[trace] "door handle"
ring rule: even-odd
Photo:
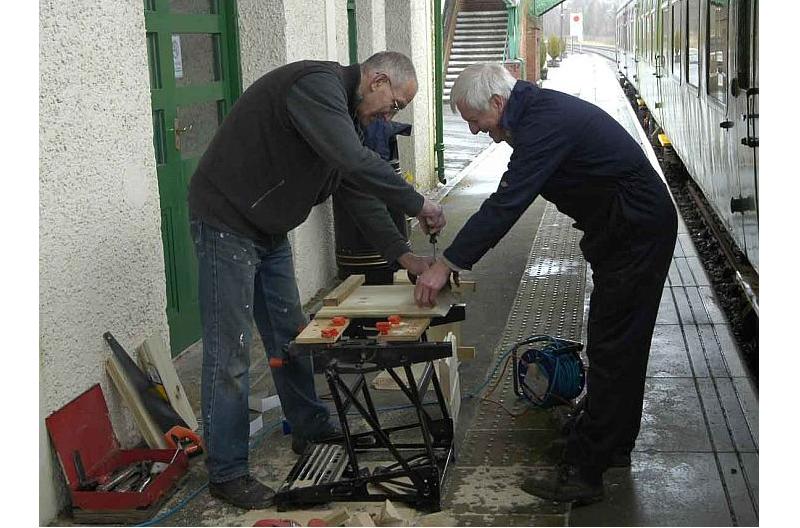
[[[724,121],[719,124],[720,128],[727,129],[729,129],[733,127],[734,126],[734,122],[732,121],[726,120],[728,121]]]
[[[187,133],[191,131],[193,127],[193,123],[190,123],[186,126],[180,128],[178,118],[175,118],[174,123],[175,143],[175,149],[179,151],[181,150],[181,134]]]

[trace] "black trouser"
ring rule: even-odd
[[[663,288],[671,261],[677,233],[677,216],[664,184],[651,178],[638,178],[621,186],[609,217],[612,221],[605,233],[607,243],[594,253],[586,256],[592,266],[594,288],[591,295],[588,320],[587,355],[589,362],[586,406],[569,431],[565,456],[567,462],[580,466],[586,474],[599,476],[608,466],[611,454],[616,451],[631,452],[640,429],[646,371],[650,346]]]

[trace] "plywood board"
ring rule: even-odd
[[[142,369],[154,383],[161,384],[172,407],[193,431],[198,430],[198,422],[172,361],[170,352],[161,336],[151,336],[137,348],[137,359]]]
[[[338,326],[334,326],[331,318],[315,317],[301,332],[295,340],[296,343],[305,344],[329,344],[338,341],[341,336],[343,331],[349,326],[350,320],[346,319],[345,323]],[[321,330],[335,327],[338,331],[337,335],[332,337],[324,337]]]
[[[429,325],[431,320],[430,318],[403,318],[399,323],[391,326],[389,333],[384,335],[380,334],[377,337],[378,341],[395,342],[395,341],[410,342],[418,341]]]
[[[395,381],[391,376],[387,370],[383,370],[371,381],[371,386],[376,390],[401,390]],[[425,370],[427,363],[415,363],[411,365],[412,374],[418,383]],[[405,372],[404,368],[395,368],[394,371],[403,383],[408,385],[408,381]],[[437,363],[435,361],[434,366],[438,375]]]
[[[336,307],[324,307],[317,313],[318,317],[329,318],[339,315],[351,317],[371,317],[382,318],[394,314],[411,317],[430,317],[446,315],[452,304],[457,302],[450,292],[442,292],[438,295],[436,307],[420,307],[416,305],[413,294],[414,286],[410,284],[392,285],[360,286]]]
[[[131,411],[135,421],[145,441],[150,448],[155,449],[166,449],[167,445],[162,432],[149,413],[142,402],[138,392],[125,375],[124,370],[117,360],[112,356],[106,360],[106,369],[113,383],[123,400]]]

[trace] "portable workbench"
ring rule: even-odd
[[[341,436],[321,444],[311,444],[297,462],[276,495],[275,502],[280,510],[301,506],[339,501],[398,501],[426,510],[438,510],[440,506],[441,488],[447,467],[453,457],[453,419],[449,408],[451,386],[444,391],[433,361],[454,357],[456,353],[455,343],[450,341],[427,341],[428,328],[465,320],[465,308],[451,292],[443,292],[436,307],[418,308],[413,302],[413,285],[361,286],[357,278],[345,282],[324,300],[325,305],[289,347],[289,361],[299,356],[312,355],[315,371],[325,375],[341,428]],[[366,376],[381,371],[387,372],[398,386],[416,417],[408,423],[390,427],[385,426],[374,404]],[[423,400],[430,391],[435,396],[433,410],[427,410]],[[367,424],[367,432],[354,433],[354,418]],[[417,364],[424,364],[422,371],[411,367]],[[369,464],[382,456],[380,465]]]

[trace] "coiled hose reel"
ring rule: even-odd
[[[572,405],[571,401],[582,393],[585,385],[586,371],[580,356],[583,344],[579,342],[543,335],[534,335],[516,344],[512,351],[514,391],[518,396],[526,399],[538,407],[547,408],[559,405]]]

